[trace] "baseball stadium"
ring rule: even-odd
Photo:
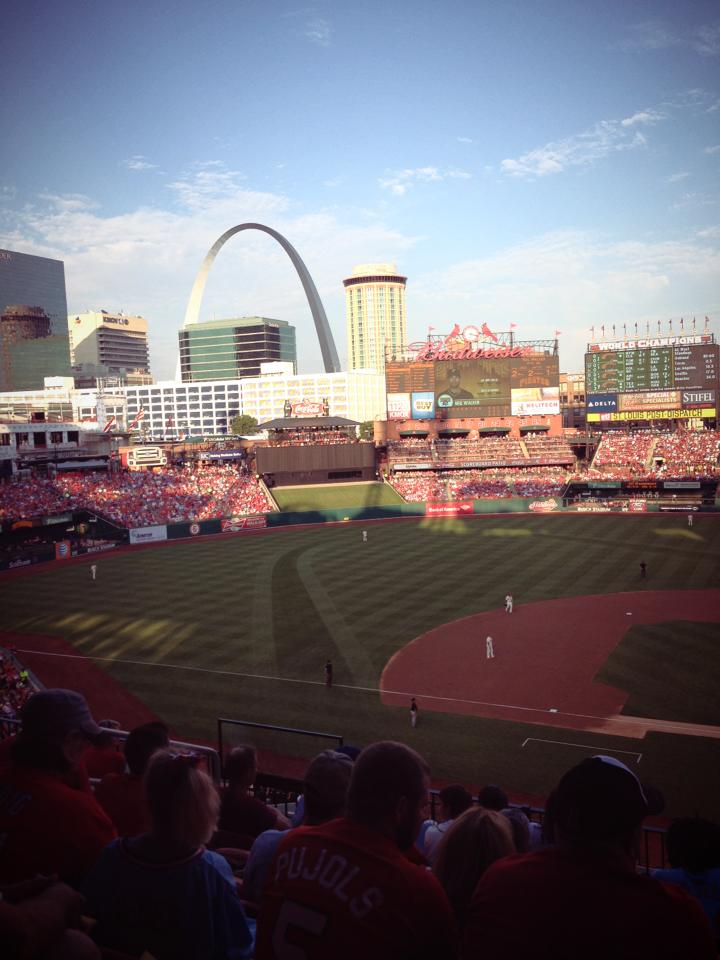
[[[565,774],[593,756],[630,771],[643,796],[644,842],[637,859],[641,870],[667,866],[666,829],[679,818],[715,821],[720,804],[720,432],[717,425],[718,347],[711,333],[587,345],[583,429],[563,422],[557,340],[517,342],[512,333],[481,339],[475,329],[414,344],[386,359],[386,417],[364,424],[333,415],[327,403],[285,402],[283,414],[246,436],[149,438],[127,432],[116,450],[63,466],[36,434],[64,435],[61,421],[0,424],[5,466],[0,491],[1,767],[22,741],[39,699],[81,695],[110,742],[83,761],[99,798],[108,774],[97,756],[124,764],[136,730],[161,725],[177,757],[198,758],[215,781],[231,784],[237,754],[252,750],[255,801],[288,827],[319,749],[358,751],[389,740],[413,748],[431,768],[433,830],[448,818],[447,798],[459,792],[481,810],[492,793],[540,837],[551,817],[544,814]],[[227,853],[242,891],[253,901],[242,875],[254,837],[224,831],[222,818],[214,847]],[[433,858],[418,840],[417,856]]]

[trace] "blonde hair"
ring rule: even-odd
[[[458,817],[440,842],[433,870],[444,889],[460,924],[464,923],[474,890],[479,880],[488,867],[497,860],[515,852],[512,829],[508,819],[498,812],[479,807],[474,807],[467,810]]]
[[[198,758],[191,755],[177,754],[167,750],[155,752],[150,761],[144,779],[144,790],[152,825],[150,833],[162,835],[191,846],[200,846],[209,840],[216,828],[220,806],[220,799],[216,788],[210,777],[198,767]]]

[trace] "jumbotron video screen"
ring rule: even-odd
[[[386,364],[387,411],[389,420],[474,418],[553,414],[559,413],[559,357],[546,353],[526,353],[528,355],[469,359],[449,359]]]

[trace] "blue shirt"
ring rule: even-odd
[[[222,856],[201,848],[184,859],[167,863],[154,863],[141,859],[137,854],[137,838],[117,840],[107,846],[85,880],[83,892],[88,902],[89,912],[98,922],[93,933],[99,944],[139,956],[146,950],[157,960],[237,960],[252,956],[254,936],[238,897],[234,877],[228,863]]]

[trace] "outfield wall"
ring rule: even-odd
[[[30,554],[4,558],[0,557],[0,572],[53,561],[62,562],[87,554],[99,553],[129,544],[135,546],[223,534],[240,533],[262,529],[331,523],[372,521],[411,518],[451,518],[484,515],[543,513],[608,513],[713,514],[720,513],[720,501],[710,504],[691,504],[666,500],[627,500],[593,499],[565,502],[560,496],[487,500],[447,501],[410,503],[379,506],[319,509],[306,511],[270,512],[266,514],[157,525],[140,528],[117,530],[113,541],[80,542],[69,539],[59,539],[54,543],[38,544]],[[6,536],[0,535],[0,546],[7,542]]]

